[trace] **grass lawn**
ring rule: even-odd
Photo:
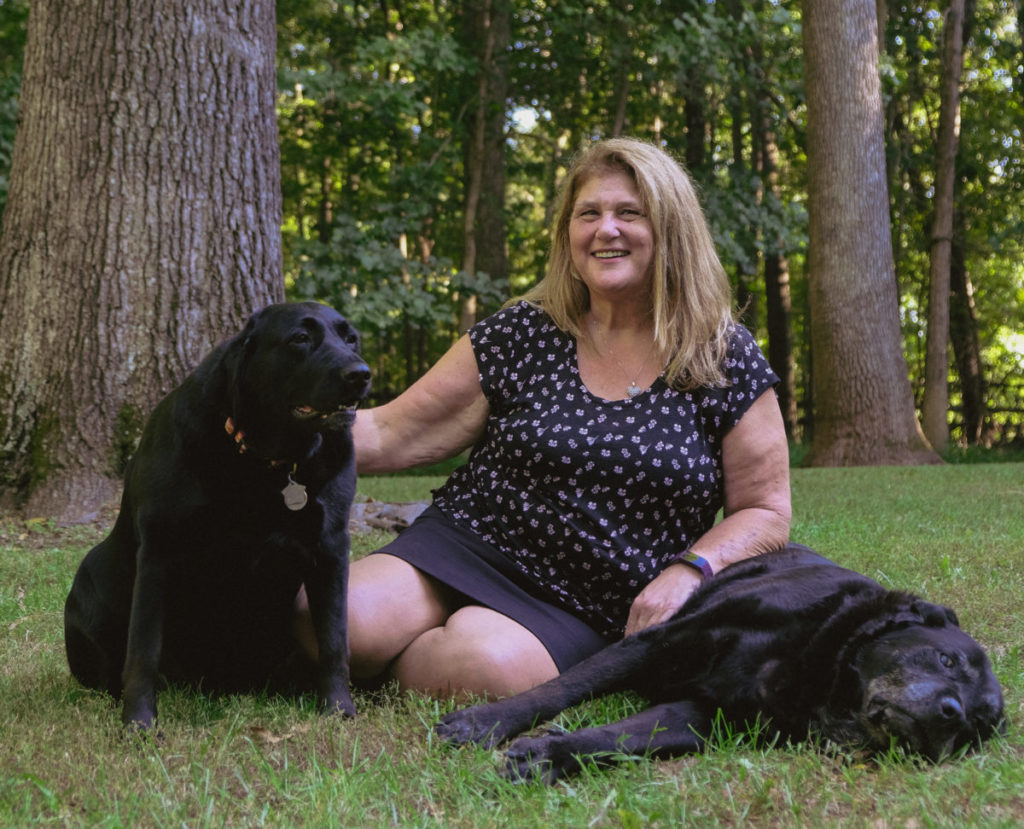
[[[1019,612],[1024,588],[1024,463],[899,468],[795,470],[793,476],[794,516],[793,538],[892,587],[904,588],[957,609],[963,627],[988,648],[1006,695],[1010,733],[975,754],[934,767],[892,758],[873,760],[805,745],[756,748],[746,734],[724,735],[717,751],[670,761],[637,760],[615,770],[594,770],[551,788],[512,785],[500,779],[497,753],[478,749],[451,749],[432,738],[431,725],[450,706],[390,688],[355,697],[361,714],[353,721],[318,717],[313,701],[248,696],[213,698],[177,688],[160,695],[162,741],[130,740],[120,733],[118,709],[107,696],[80,688],[68,673],[62,648],[62,606],[78,561],[109,525],[61,528],[42,518],[25,521],[0,514],[0,826],[57,825],[122,826],[602,826],[748,825],[753,826],[1024,826],[1024,743],[1019,728],[1024,712],[1024,615]],[[390,477],[361,480],[360,492],[382,500],[423,499],[440,478]],[[570,728],[619,717],[640,701],[623,695],[581,706],[563,716],[562,724]],[[372,550],[388,536],[379,533],[355,537],[356,554]]]

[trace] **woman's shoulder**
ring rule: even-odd
[[[555,327],[551,319],[543,309],[525,300],[516,300],[478,322],[470,331],[471,337],[475,342],[482,342],[497,338],[504,339],[511,338],[516,339],[529,338],[538,333],[543,333]]]
[[[562,333],[543,310],[525,301],[517,301],[480,321],[470,329],[469,336],[477,362],[483,391],[494,406],[501,399],[514,397],[527,376],[532,376],[537,365],[546,365],[563,358],[568,349]]]
[[[753,335],[750,330],[741,323],[735,321],[730,324],[726,333],[727,345],[727,353],[731,357],[735,354],[745,354],[759,348]]]
[[[740,323],[733,322],[727,334],[728,343],[726,352],[725,367],[727,371],[738,366],[754,369],[770,369],[764,354],[750,330]]]
[[[741,324],[735,323],[729,334],[729,343],[724,367],[726,376],[726,388],[729,398],[736,404],[740,404],[741,411],[765,390],[776,385],[780,379],[771,366],[752,333]]]

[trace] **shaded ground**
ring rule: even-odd
[[[117,502],[113,502],[100,510],[92,520],[83,524],[64,525],[47,518],[24,518],[20,516],[0,513],[0,545],[9,544],[27,550],[39,550],[85,543],[95,543],[107,534],[114,523],[119,511]],[[375,530],[397,532],[406,527],[427,507],[429,501],[399,502],[386,502],[359,495],[351,510],[349,527],[352,533],[363,533]]]

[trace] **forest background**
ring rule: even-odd
[[[548,245],[547,225],[557,184],[575,150],[594,138],[624,133],[660,142],[684,162],[700,186],[707,215],[748,325],[758,336],[785,382],[780,391],[790,436],[805,445],[814,427],[808,291],[808,171],[804,65],[799,3],[747,0],[622,3],[603,0],[452,2],[441,0],[368,3],[281,0],[277,4],[278,119],[282,176],[284,273],[288,298],[317,298],[333,304],[359,326],[374,374],[374,403],[393,397],[424,372],[468,325],[541,277]],[[954,446],[1019,447],[1024,441],[1024,165],[1020,132],[1024,119],[1024,8],[1018,0],[975,0],[964,7],[949,281],[948,433]],[[916,405],[923,405],[931,260],[933,256],[945,27],[950,5],[878,2],[877,7],[890,227],[904,349]],[[0,0],[0,211],[6,199],[29,0]]]

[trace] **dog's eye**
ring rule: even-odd
[[[294,332],[289,338],[287,342],[291,345],[305,345],[310,343],[312,339],[309,332],[303,331]]]
[[[345,344],[352,346],[358,346],[359,340],[359,334],[350,326],[344,323],[337,326],[336,330],[339,337]]]
[[[943,667],[947,668],[951,668],[955,666],[955,661],[950,655],[943,652],[939,652],[938,657],[940,663]]]

